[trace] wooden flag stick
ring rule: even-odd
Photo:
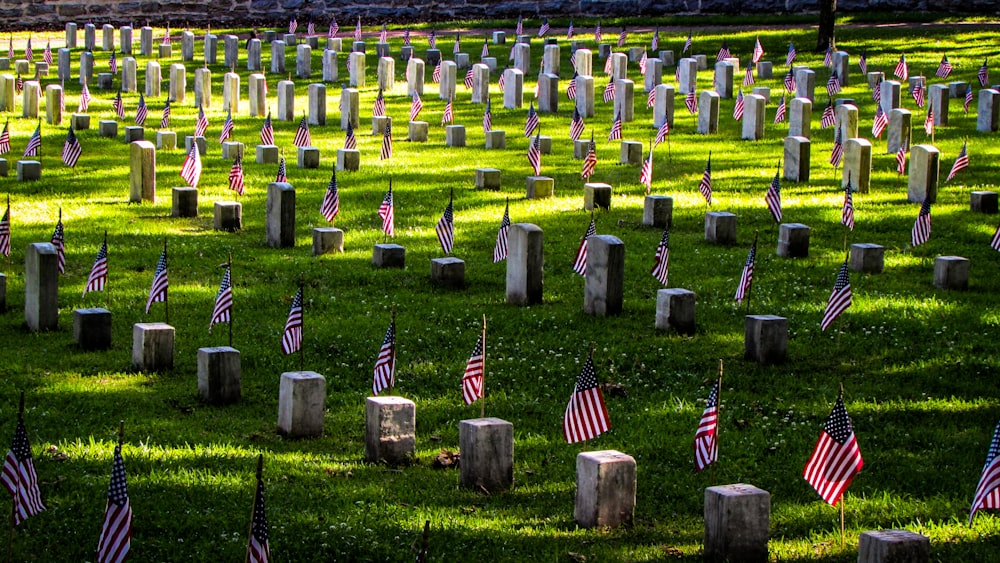
[[[589,346],[588,361],[592,362],[593,353],[595,348],[595,344],[594,340],[589,342]],[[587,440],[581,440],[581,453],[587,452],[586,451]],[[576,391],[574,386],[574,388],[574,394]]]
[[[230,313],[230,319],[228,323],[229,348],[233,346],[233,316],[231,311]],[[231,272],[232,262],[232,254],[231,250],[228,254],[227,266],[227,270],[230,274],[230,293],[232,290]]]
[[[840,528],[841,536],[842,548],[846,548],[845,521],[845,511],[844,507],[845,499],[843,495],[842,495],[839,503],[840,507]]]
[[[419,563],[426,563],[427,559],[428,549],[429,544],[430,520],[426,520],[422,534],[421,547],[416,560]]]
[[[299,345],[300,371],[304,371],[304,338],[302,338]],[[303,301],[301,305],[300,314],[300,331],[304,336],[304,312],[305,300],[303,296]],[[300,274],[299,292],[302,292],[304,288],[304,277]]]
[[[263,454],[259,454],[257,463],[255,489],[254,490],[254,497],[251,509],[251,514],[248,532],[248,538],[246,555],[245,559],[245,563],[250,563],[251,557],[251,551],[250,553],[252,539],[253,529],[254,510],[256,507],[256,497],[257,489],[261,486],[263,466]]]
[[[106,281],[105,283],[105,288],[106,306],[109,311],[111,309],[110,302],[110,288]],[[105,230],[104,237],[104,248],[107,249],[107,230]],[[107,276],[107,273],[109,270],[108,258],[106,256],[105,276]]]
[[[746,303],[745,314],[749,314],[750,305],[750,301],[752,293],[753,284],[751,280],[750,285],[747,290]],[[755,236],[753,246],[752,248],[755,249],[758,241],[758,236],[759,232],[755,230]],[[756,252],[754,258],[754,262],[753,266],[756,270]]]
[[[719,362],[717,385],[716,406],[716,453],[718,448],[719,424],[718,423],[720,412],[720,408],[721,402],[719,397],[721,393],[721,384],[723,376],[723,361],[720,357]],[[715,469],[719,459],[715,459],[711,465],[710,479],[713,487],[715,484]]]
[[[17,497],[15,494],[12,498],[11,516],[9,526],[7,553],[7,559],[8,563],[13,562],[12,553],[17,505]],[[24,391],[22,390],[20,394],[18,413],[18,422],[23,422],[24,406]],[[15,491],[19,489],[19,471],[14,470],[14,483]]]
[[[480,399],[481,405],[481,418],[485,418],[485,395],[486,351],[486,317],[483,313],[483,322],[481,338],[482,342],[482,366],[481,395]]]
[[[164,294],[165,319],[165,323],[169,325],[169,291],[165,291]],[[164,237],[164,245],[163,249],[164,257],[164,262],[166,268],[168,264],[167,249],[168,251],[167,243],[167,239],[168,238]]]
[[[7,257],[8,266],[7,269],[8,273],[12,268],[12,252]],[[9,215],[10,203],[10,195],[8,192],[7,197],[7,204],[6,208],[8,213],[8,222],[10,219]]]
[[[124,420],[120,420],[119,426],[118,437],[118,445],[119,447],[123,445],[124,439]]]
[[[396,333],[397,333],[395,325],[396,317],[396,305],[393,303],[391,311],[391,327],[393,330],[393,339],[391,365],[389,386],[388,391],[388,395],[394,393],[395,379],[396,355]]]

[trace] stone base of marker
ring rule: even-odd
[[[172,217],[198,217],[198,189],[190,187],[174,187],[172,190]]]
[[[158,131],[156,137],[156,146],[157,150],[176,150],[176,132],[170,131]]]
[[[431,259],[431,282],[436,286],[453,289],[461,289],[465,287],[465,262],[459,258],[453,257],[438,258]]]
[[[114,138],[117,136],[118,124],[116,121],[110,120],[100,120],[98,129],[100,137]]]
[[[297,156],[297,162],[298,168],[307,169],[314,169],[319,168],[320,160],[320,152],[318,148],[314,147],[298,147]]]
[[[391,123],[391,117],[387,116],[372,116],[372,135],[384,135],[386,124]]]
[[[242,226],[242,205],[240,202],[228,201],[218,201],[214,203],[214,217],[213,226],[214,230],[234,232],[241,230]]]
[[[506,149],[505,136],[505,131],[501,130],[492,130],[485,133],[485,149]]]
[[[513,484],[513,454],[514,440],[512,423],[498,418],[480,418],[459,421],[459,445],[461,454],[460,473],[460,487],[485,492],[489,494],[509,489]]]
[[[207,142],[204,136],[185,136],[185,153],[190,153],[192,146],[196,145],[200,156],[204,157],[207,153]]]
[[[499,169],[491,168],[477,168],[475,174],[475,188],[478,189],[499,190],[501,186],[501,172]]]
[[[278,164],[280,157],[279,148],[275,145],[256,145],[256,164]]]
[[[864,273],[875,274],[882,273],[884,269],[884,256],[885,250],[883,246],[871,243],[856,243],[851,245],[849,263],[849,268],[854,271]]]
[[[591,211],[597,208],[610,209],[612,190],[612,186],[604,183],[586,183],[584,186],[584,210]]]
[[[585,313],[599,316],[620,315],[623,308],[624,268],[625,252],[625,245],[619,238],[609,235],[595,235],[589,237],[585,280],[583,309]]]
[[[40,161],[32,160],[19,160],[16,165],[17,179],[19,182],[28,181],[37,181],[41,179],[41,165]]]
[[[709,563],[738,562],[767,562],[770,514],[770,496],[768,492],[748,484],[734,484],[710,487],[705,490],[704,519],[705,530],[704,539],[705,561]]]
[[[50,243],[32,243],[27,248],[25,255],[24,282],[25,288],[25,299],[24,308],[26,324],[29,330],[34,332],[46,330],[53,330],[58,328],[58,294],[59,276],[57,262],[57,252],[55,246]]]
[[[213,405],[225,405],[239,402],[241,395],[241,357],[239,351],[229,346],[200,348],[197,352],[197,379],[199,395],[203,401]]]
[[[356,149],[338,149],[337,153],[336,170],[341,171],[355,171],[359,170],[360,164],[360,151]]]
[[[808,258],[810,237],[811,230],[808,226],[798,223],[782,223],[779,227],[779,237],[777,247],[777,252],[778,256],[793,258]]]
[[[858,548],[858,563],[894,563],[898,562],[915,563],[928,563],[930,559],[930,541],[928,537],[905,530],[879,530],[860,533]]]
[[[144,128],[139,126],[126,126],[124,132],[123,142],[127,144],[136,141],[144,139]]]
[[[705,240],[719,244],[735,244],[737,240],[737,215],[727,212],[707,212],[705,218]]]
[[[934,262],[934,286],[939,289],[950,290],[968,290],[969,268],[969,259],[957,256],[938,256]]]
[[[642,147],[642,143],[634,141],[621,141],[620,164],[624,164],[637,166],[641,164],[643,160]]]
[[[672,224],[673,198],[668,196],[646,195],[644,201],[642,225],[657,228],[669,228]]]
[[[787,355],[788,331],[788,322],[786,318],[772,315],[748,315],[745,319],[745,335],[744,358],[764,365],[784,363]]]
[[[373,254],[373,266],[377,268],[405,268],[405,247],[397,244],[387,243],[383,243],[374,245]]]
[[[335,253],[342,253],[344,250],[344,232],[340,229],[331,227],[313,228],[313,256]]]
[[[112,316],[109,310],[101,308],[74,309],[73,326],[73,336],[76,343],[82,350],[103,350],[110,349],[112,345]]]
[[[371,397],[366,398],[365,439],[365,461],[369,463],[385,463],[392,466],[409,464],[415,455],[415,405],[412,401],[395,396]]]
[[[428,122],[420,121],[409,121],[408,141],[413,142],[427,142],[428,136],[429,126]]]
[[[550,197],[554,195],[554,179],[550,177],[538,176],[528,176],[526,179],[526,199],[537,199]]]
[[[466,131],[464,125],[448,125],[445,129],[446,146],[453,147],[462,147],[466,146]]]
[[[970,201],[970,211],[988,214],[996,214],[998,211],[998,193],[990,191],[972,191]]]
[[[590,141],[588,140],[581,139],[574,141],[574,151],[573,158],[576,160],[584,160],[589,151],[589,147]]]
[[[693,335],[696,329],[695,322],[695,316],[696,294],[691,290],[675,288],[657,290],[655,326],[657,330],[666,331],[672,330],[685,335]]]
[[[231,141],[222,142],[222,157],[228,160],[243,159],[245,148],[243,143]]]
[[[164,323],[136,323],[133,327],[133,338],[132,361],[133,367],[143,372],[153,372],[173,368],[175,328]]]
[[[72,129],[77,132],[84,130],[89,130],[90,126],[90,116],[87,114],[73,114],[70,121]]]
[[[633,520],[636,497],[636,463],[634,458],[614,450],[579,453],[576,462],[577,487],[574,514],[577,524],[583,528],[606,527],[616,527],[623,524],[630,524]]]
[[[322,436],[324,428],[326,388],[326,379],[321,375],[312,371],[296,371],[282,373],[280,381],[277,429],[280,434],[293,438]]]

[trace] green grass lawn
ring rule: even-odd
[[[711,476],[693,471],[692,437],[722,358],[719,484],[749,482],[772,493],[770,557],[776,560],[854,561],[860,531],[902,527],[930,536],[935,561],[986,561],[1000,548],[1000,517],[984,512],[967,527],[969,506],[1000,409],[998,253],[988,245],[999,219],[968,211],[971,190],[997,190],[1000,152],[994,134],[976,133],[975,101],[966,116],[958,99],[950,103],[950,123],[935,132],[943,180],[966,139],[972,165],[939,189],[930,242],[911,249],[910,231],[920,206],[906,202],[906,184],[883,140],[873,142],[871,192],[854,196],[857,224],[846,243],[872,242],[886,246],[884,274],[851,276],[855,302],[830,331],[818,327],[845,250],[840,171],[828,165],[834,129],[819,129],[827,76],[812,28],[693,28],[694,50],[713,59],[723,40],[745,61],[758,36],[775,68],[767,111],[765,140],[742,142],[731,99],[721,101],[719,135],[699,136],[679,94],[669,145],[656,147],[653,192],[674,197],[669,285],[697,292],[697,334],[687,338],[654,331],[657,282],[649,273],[661,231],[641,226],[644,191],[637,167],[618,165],[619,143],[606,141],[613,117],[610,104],[599,103],[585,135],[595,132],[599,162],[593,180],[614,186],[612,207],[595,215],[597,233],[617,235],[626,245],[624,312],[602,319],[582,313],[584,280],[570,268],[591,214],[584,212],[580,166],[568,137],[572,106],[561,93],[558,114],[541,114],[542,133],[553,137],[553,154],[542,156],[542,173],[556,179],[555,198],[524,200],[528,140],[521,135],[526,109],[505,110],[492,78],[493,128],[507,130],[507,150],[485,151],[481,105],[472,105],[459,70],[455,122],[467,126],[467,148],[445,148],[441,101],[428,66],[422,118],[430,123],[429,143],[407,143],[405,63],[396,62],[396,86],[385,96],[396,137],[392,160],[379,161],[380,138],[369,129],[377,60],[369,43],[367,86],[361,90],[360,171],[338,173],[345,253],[313,258],[310,229],[327,225],[318,211],[344,134],[339,127],[339,84],[327,84],[328,125],[310,129],[322,157],[320,170],[296,169],[292,137],[307,103],[307,80],[296,80],[295,122],[275,122],[276,144],[284,147],[296,196],[296,247],[274,250],[265,244],[265,193],[278,168],[247,160],[242,232],[212,231],[212,202],[235,199],[217,138],[226,114],[221,108],[223,65],[212,65],[213,97],[197,219],[170,218],[170,187],[179,186],[184,150],[157,151],[157,203],[129,205],[128,152],[120,131],[133,117],[139,94],[123,93],[127,115],[116,140],[97,137],[97,120],[113,118],[111,93],[92,86],[91,129],[79,132],[84,155],[74,170],[58,160],[67,127],[41,124],[43,180],[20,184],[12,171],[36,122],[11,113],[11,173],[0,185],[11,197],[13,265],[6,267],[8,312],[0,318],[0,418],[5,437],[14,433],[18,392],[26,392],[26,420],[46,510],[17,527],[13,559],[94,560],[119,422],[124,419],[135,561],[238,560],[246,548],[257,454],[264,453],[272,554],[276,560],[412,561],[424,521],[430,519],[432,560],[562,561],[577,553],[590,561],[701,560],[703,495]],[[563,443],[560,419],[592,341],[598,380],[623,385],[627,393],[607,398],[613,429],[585,449],[617,449],[637,458],[638,492],[634,527],[581,531],[573,520],[576,446]],[[952,79],[975,83],[981,61],[997,52],[991,26],[841,28],[836,44],[851,53],[851,84],[842,92],[860,107],[859,132],[868,139],[876,105],[855,61],[866,48],[869,70],[891,71],[901,53],[930,84],[943,52],[956,68]],[[485,315],[487,319],[486,414],[514,422],[515,487],[492,497],[458,488],[458,472],[431,467],[440,450],[458,450],[458,421],[479,416],[480,405],[462,406],[459,381]],[[817,70],[810,183],[782,183],[784,219],[813,229],[808,259],[776,257],[777,230],[763,200],[781,157],[788,124],[772,124],[790,39],[800,48],[797,62]],[[398,327],[397,393],[417,402],[416,461],[402,469],[364,464],[364,401],[371,391],[373,362],[395,307]],[[325,436],[291,441],[275,432],[279,376],[300,366],[280,351],[281,331],[299,280],[305,282],[305,367],[327,377]],[[841,546],[838,510],[823,503],[800,475],[842,383],[865,465],[845,497],[847,545]],[[242,352],[243,400],[224,409],[199,402],[196,380],[196,349],[228,344],[226,326],[207,329],[227,254],[233,254],[234,346]],[[493,242],[508,197],[512,221],[538,224],[545,236],[544,304],[523,309],[505,305],[505,265],[492,263]],[[66,228],[67,270],[60,280],[60,330],[31,334],[23,328],[23,257],[27,244],[49,240],[60,208]],[[137,373],[130,367],[132,324],[164,320],[162,303],[142,312],[164,238],[170,245],[170,324],[176,327],[175,368],[162,374]],[[766,368],[743,360],[744,313],[732,298],[753,237],[760,244],[750,312],[789,318],[788,363]],[[433,227],[455,191],[455,255],[466,261],[467,289],[455,292],[431,286],[429,260],[442,255]],[[114,346],[107,352],[81,352],[72,341],[72,311],[84,307],[107,307],[114,314]],[[705,203],[697,187],[711,150],[715,209],[739,215],[738,245],[718,247],[703,240]],[[372,269],[372,245],[383,240],[377,209],[392,178],[397,239],[408,253],[405,270]],[[933,288],[933,260],[938,255],[960,255],[971,260],[969,291],[949,292]],[[636,121],[624,124],[623,138],[647,143],[656,134],[635,63],[628,74],[636,83]],[[241,51],[241,111],[235,116],[235,136],[252,156],[262,119],[247,117],[248,71]],[[80,297],[105,230],[110,246],[108,289]],[[190,101],[173,105],[171,124],[182,146],[197,117]],[[501,168],[501,192],[474,191],[474,169]],[[606,83],[592,38],[592,22],[576,22],[578,38],[594,50],[597,98]],[[914,112],[913,144],[924,143],[923,116],[903,87],[903,105]],[[63,45],[61,31],[34,35],[35,54]],[[535,38],[524,98],[530,100],[542,51]],[[687,31],[661,32],[661,47],[679,54]],[[641,22],[627,46],[649,46],[653,22]],[[476,62],[487,27],[465,36],[465,49]],[[154,139],[163,97],[151,100],[146,139]],[[67,115],[75,110],[81,86],[67,81]],[[572,72],[563,35],[560,91]],[[503,67],[513,43],[489,47]],[[202,56],[200,41],[187,73],[189,88]],[[270,107],[276,110],[276,75],[268,74]],[[699,72],[698,89],[711,88],[712,70]],[[107,71],[107,53],[97,50],[96,70]],[[453,37],[441,33],[438,47],[450,53]],[[313,51],[313,75],[320,76],[321,52]],[[616,40],[618,28],[605,25],[605,39]],[[402,43],[398,29],[390,44],[397,54]],[[418,56],[427,39],[413,36]],[[141,90],[146,57],[138,57]],[[27,35],[14,38],[18,56]],[[54,67],[42,86],[56,82]]]

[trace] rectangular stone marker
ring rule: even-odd
[[[172,208],[171,217],[198,217],[198,189],[190,187],[172,187]]]
[[[311,125],[325,126],[327,120],[326,97],[326,85],[319,83],[315,83],[308,86],[308,123]]]
[[[143,140],[130,143],[130,203],[139,203],[143,201],[156,202],[156,148],[151,142]]]
[[[795,74],[795,91],[796,97],[804,97],[815,102],[815,72],[806,68],[801,68]]]
[[[733,96],[733,78],[734,68],[732,64],[724,61],[716,62],[715,68],[714,81],[714,90],[724,99],[731,99]]]
[[[446,146],[453,147],[464,147],[466,144],[466,131],[464,125],[450,125],[445,127],[446,137]]]
[[[239,64],[239,59],[240,43],[239,39],[236,35],[228,34],[223,36],[224,48],[224,60],[226,68],[233,69]]]
[[[278,81],[277,88],[278,101],[276,117],[277,121],[295,121],[294,104],[295,97],[294,90],[294,82],[287,80]]]
[[[640,165],[644,159],[642,143],[635,141],[621,141],[620,158],[620,164],[636,166]]]
[[[377,76],[377,84],[379,88],[385,91],[389,91],[393,89],[395,84],[395,60],[390,57],[382,57],[378,59]]]
[[[685,94],[697,88],[697,61],[692,58],[682,58],[678,64],[678,88],[681,93]]]
[[[428,142],[429,123],[424,121],[410,121],[408,125],[408,140],[411,142]]]
[[[526,199],[538,199],[552,197],[554,194],[554,179],[550,177],[538,176],[528,176],[526,179]]]
[[[285,42],[279,40],[271,43],[271,58],[270,67],[271,73],[285,75]]]
[[[61,82],[72,79],[71,70],[71,51],[67,48],[58,49],[57,56],[57,76]]]
[[[624,79],[627,77],[628,57],[625,53],[612,53],[611,60],[612,61],[610,78],[616,80]]]
[[[474,184],[475,188],[480,189],[498,190],[501,186],[501,172],[499,169],[491,168],[478,168],[475,172],[475,180]]]
[[[115,49],[114,42],[114,33],[115,29],[113,25],[109,24],[104,24],[102,27],[102,46],[104,51],[111,51]]]
[[[249,75],[249,111],[251,117],[258,117],[265,116],[268,112],[268,107],[266,97],[267,92],[265,75],[258,73]]]
[[[642,225],[657,228],[670,228],[672,223],[673,198],[668,196],[652,195],[646,195],[644,201]]]
[[[810,237],[810,228],[804,224],[796,223],[783,223],[779,225],[779,236],[777,248],[777,255],[782,257],[797,258],[808,258]]]
[[[348,55],[348,60],[350,64],[349,86],[357,88],[365,88],[365,57],[364,53],[353,52]]]
[[[536,225],[525,223],[512,224],[509,231],[506,279],[506,300],[507,304],[523,306],[542,303],[543,294],[543,230]]]
[[[234,348],[228,346],[199,348],[197,352],[197,373],[198,391],[202,400],[210,404],[220,406],[239,402],[241,395],[241,359],[240,352]]]
[[[38,118],[39,112],[39,105],[41,97],[41,88],[39,82],[31,80],[23,83],[22,117],[34,119]]]
[[[323,434],[324,424],[326,389],[326,380],[321,374],[311,371],[282,372],[279,389],[278,432],[292,438],[317,437]]]
[[[896,108],[891,111],[888,116],[887,154],[894,154],[903,146],[909,146],[911,133],[911,111],[901,108]]]
[[[190,31],[186,30],[181,32],[181,52],[182,60],[186,62],[194,61],[194,34]]]
[[[868,193],[870,188],[872,144],[865,138],[854,138],[844,141],[844,152],[841,187],[846,188],[848,181],[860,193]]]
[[[228,201],[218,201],[214,203],[213,229],[219,231],[224,231],[235,232],[241,230],[242,226],[242,204],[238,202]]]
[[[509,489],[513,484],[513,449],[514,445],[513,426],[510,422],[497,418],[480,418],[459,421],[459,443],[462,460],[459,465],[461,487],[485,492],[489,494]]]
[[[471,100],[472,104],[485,104],[489,99],[490,75],[490,67],[484,64],[479,63],[472,66],[473,76],[473,86]],[[552,112],[557,107],[558,89],[558,82],[549,85],[549,96],[554,95],[550,92],[555,91],[556,100],[551,102]],[[545,98],[545,96],[540,97]]]
[[[268,185],[266,205],[266,235],[268,245],[275,248],[293,247],[295,243],[295,191],[292,185],[286,182],[273,182]]]
[[[994,214],[998,212],[998,193],[991,191],[972,191],[970,199],[970,211],[987,214]]]
[[[441,66],[441,79],[439,85],[439,99],[446,100],[454,99],[456,94],[457,64],[452,61],[442,61]]]
[[[788,323],[786,318],[772,315],[747,315],[745,319],[745,335],[744,358],[763,365],[784,363],[787,353]]]
[[[558,77],[551,74],[541,74],[538,78],[538,90],[539,94],[537,107],[539,112],[546,113],[554,113],[558,111],[558,101],[559,97],[558,86]]]
[[[297,46],[296,59],[296,76],[299,78],[309,78],[311,74],[311,47],[306,44],[301,44]]]
[[[197,137],[189,135],[185,137],[185,153],[190,152],[192,145],[197,145],[199,153],[202,157],[207,154],[207,142],[204,136],[199,136]]]
[[[412,97],[415,92],[422,97],[424,93],[425,65],[422,59],[411,57],[407,62],[406,72],[407,86],[407,96]]]
[[[240,76],[236,73],[232,72],[224,73],[223,80],[223,109],[235,115],[239,113],[240,97]]]
[[[323,82],[334,82],[338,80],[339,73],[338,64],[338,52],[336,51],[327,49],[323,52],[322,61]]]
[[[115,138],[117,135],[117,121],[109,120],[99,120],[99,137]]]
[[[935,203],[938,188],[940,151],[935,146],[924,144],[911,146],[908,173],[908,201],[914,203],[922,203],[925,199],[929,199],[931,203]]]
[[[718,132],[720,98],[717,92],[705,90],[699,93],[698,122],[697,132],[700,134],[713,134]]]
[[[425,60],[427,65],[432,68],[436,66],[441,60],[441,51],[438,49],[428,49],[425,53]]]
[[[493,44],[499,45],[501,44],[505,44],[506,40],[505,32],[501,31],[493,31],[492,36],[492,40]]]
[[[217,35],[211,34],[205,36],[203,47],[203,63],[212,65],[217,64],[218,46],[218,39]]]
[[[211,82],[211,71],[207,68],[200,68],[195,69],[194,90],[194,106],[210,109],[212,105]],[[225,96],[227,89],[225,76],[224,78],[223,91]],[[226,73],[227,76],[235,73]],[[224,101],[224,109],[227,107]]]
[[[768,549],[770,514],[770,496],[768,492],[747,483],[708,487],[705,491],[704,518],[705,524],[704,545],[705,561],[712,563],[735,562],[767,562],[769,557]]]
[[[262,55],[262,45],[260,39],[251,39],[248,41],[247,54],[247,70],[251,72],[258,72],[263,70]]]
[[[513,68],[520,70],[523,74],[527,74],[530,70],[530,45],[522,43],[518,43],[513,46],[514,54],[514,64]]]
[[[485,133],[485,149],[501,150],[506,148],[505,143],[505,131],[501,130],[492,130]]]
[[[80,54],[79,63],[79,70],[80,74],[79,78],[79,82],[82,86],[85,83],[92,86],[94,83],[93,77],[94,59],[92,52],[87,51]]]
[[[595,113],[595,101],[594,80],[592,76],[580,74],[576,78],[577,92],[576,101],[576,108],[584,118],[594,117]],[[505,86],[509,88],[509,82]],[[506,99],[506,90],[505,92],[505,101]]]
[[[727,212],[707,212],[705,218],[705,240],[719,244],[735,244],[737,232],[737,215]]]
[[[615,84],[615,94],[614,107],[616,115],[620,115],[623,122],[630,122],[634,120],[634,85],[633,81],[626,79],[616,79]]]
[[[51,243],[33,243],[28,246],[25,255],[24,281],[25,285],[25,319],[28,330],[34,332],[58,329],[58,284],[59,278],[57,250]],[[4,283],[4,301],[6,290],[6,283]]]
[[[461,289],[465,287],[465,262],[459,258],[453,257],[445,257],[431,259],[431,273],[430,277],[432,285],[452,289]]]
[[[344,252],[344,232],[340,229],[331,227],[313,228],[313,255],[317,256],[325,254],[340,253]]]
[[[887,115],[893,109],[900,107],[900,82],[892,80],[883,80],[880,86],[880,103],[883,110]]]
[[[612,186],[605,183],[586,183],[584,186],[584,209],[588,211],[592,211],[596,208],[610,209],[612,190]]]
[[[906,530],[880,530],[863,532],[859,537],[858,550],[858,563],[928,563],[930,559],[930,541],[928,537]]]
[[[364,54],[366,51],[366,43],[363,41],[352,41],[352,52]]]
[[[391,466],[404,465],[411,462],[415,453],[415,405],[412,401],[396,396],[366,398],[365,419],[365,462],[370,463],[385,463]]]
[[[765,107],[766,101],[763,96],[753,94],[749,94],[744,97],[745,108],[742,123],[742,140],[760,140],[764,138]]]
[[[76,48],[77,44],[78,34],[78,24],[71,22],[65,24],[65,44],[67,48],[72,49]]]
[[[377,268],[396,268],[401,269],[405,268],[405,247],[397,244],[385,243],[380,244],[376,244],[373,249],[373,266]]]
[[[673,86],[668,84],[660,84],[655,87],[653,113],[653,126],[658,129],[663,126],[664,121],[668,123],[670,128],[673,129],[674,119],[674,102],[675,90]]]
[[[172,369],[174,356],[175,328],[164,323],[135,323],[133,329],[132,366],[143,372],[153,372]]]
[[[17,179],[19,182],[40,180],[41,176],[41,165],[40,161],[34,160],[17,160]]]
[[[759,79],[771,79],[773,76],[773,63],[770,61],[758,61],[756,67],[757,75]]]
[[[376,56],[381,57],[391,57],[391,51],[389,43],[376,43]]]
[[[542,72],[545,74],[559,75],[560,59],[560,47],[557,45],[546,45],[543,47]]]
[[[849,54],[844,51],[835,51],[832,56],[832,61],[831,70],[837,72],[838,78],[842,86],[846,87],[850,85],[850,73]]]
[[[584,312],[598,316],[618,315],[622,312],[624,275],[625,245],[619,238],[611,235],[596,235],[589,237],[584,294]]]
[[[135,58],[127,57],[123,60],[122,75],[122,88],[123,92],[134,92],[138,90],[137,85],[137,62]]]
[[[159,97],[161,94],[161,83],[162,79],[161,74],[161,69],[159,63],[155,61],[148,61],[146,65],[146,69],[144,78],[145,82],[145,97]]]
[[[686,335],[693,335],[696,329],[695,320],[695,314],[696,296],[694,292],[686,289],[672,288],[670,289],[661,289],[657,291],[655,326],[657,330],[666,331],[673,330]]]
[[[91,53],[95,48],[96,44],[96,25],[89,23],[84,26],[84,50]]]
[[[634,458],[614,450],[583,452],[577,455],[576,473],[577,477],[577,487],[574,514],[575,521],[583,528],[614,527],[631,524],[633,520],[636,498],[636,463]]]
[[[183,104],[186,98],[186,71],[183,64],[172,64],[170,67],[170,98],[172,102]]]
[[[858,119],[859,111],[857,107],[852,104],[844,104],[837,106],[835,110],[836,120],[836,125],[840,130],[841,138],[845,144],[847,140],[858,137]]]
[[[358,171],[360,162],[360,151],[356,149],[338,149],[337,153],[336,170]]]
[[[318,148],[314,147],[297,147],[297,167],[305,169],[315,169],[319,167],[320,159],[320,152]]]
[[[153,32],[152,28],[148,26],[145,26],[140,29],[140,55],[145,56],[151,56],[153,52]]]
[[[937,125],[948,126],[948,120],[949,93],[948,86],[941,84],[930,85],[928,92],[930,107],[933,112],[934,124]]]
[[[854,271],[864,273],[882,273],[884,269],[884,254],[885,250],[883,246],[871,243],[857,243],[851,245],[850,250],[849,268]]]
[[[88,130],[90,127],[90,116],[86,114],[72,114],[70,122],[75,132],[76,131]]]
[[[977,123],[976,127],[978,132],[992,132],[997,131],[1000,124],[1000,91],[993,89],[980,89],[979,94],[977,118]]]
[[[662,61],[665,66],[673,66],[675,62],[675,55],[673,50],[660,50],[658,56],[658,58]]]
[[[125,144],[129,144],[139,140],[144,140],[144,128],[140,126],[126,126],[125,128],[123,140]]]
[[[878,71],[869,71],[866,76],[869,89],[873,89],[879,86],[885,78],[884,72]]]
[[[579,75],[583,75],[592,76],[592,65],[593,55],[591,49],[581,48],[576,50],[572,56],[574,57],[576,62],[575,69]]]
[[[46,121],[48,124],[59,125],[62,121],[62,107],[61,102],[63,94],[61,86],[53,84],[48,84],[45,89],[46,107]]]
[[[810,171],[810,156],[811,142],[808,138],[800,136],[789,136],[784,139],[784,179],[796,182],[808,182]]]
[[[646,67],[646,72],[644,78],[644,92],[648,93],[654,90],[662,81],[662,62],[658,59],[652,58],[647,60]]]

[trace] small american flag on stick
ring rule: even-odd
[[[443,251],[446,254],[450,254],[453,248],[454,242],[454,218],[453,195],[453,189],[451,195],[443,215],[439,220],[435,228],[436,234]]]
[[[699,421],[694,440],[694,458],[696,471],[701,471],[718,460],[718,448],[717,437],[719,408],[718,410],[719,383],[716,383],[710,392],[706,406]]]
[[[946,181],[947,182],[952,180],[960,170],[967,168],[969,165],[969,160],[967,146],[967,140],[963,145],[963,146],[950,171]]]
[[[664,230],[656,250],[654,258],[654,265],[651,270],[650,274],[665,286],[668,286],[669,251],[669,239],[670,237],[669,228]]]
[[[864,465],[852,426],[843,402],[842,391],[830,415],[826,420],[812,455],[806,465],[803,474],[806,481],[814,487],[824,501],[831,505],[836,505],[854,478]]]
[[[379,350],[374,367],[373,382],[373,394],[377,395],[383,390],[394,387],[396,366],[395,358],[396,354],[396,335],[395,312],[393,312],[391,323],[387,330]]]
[[[596,235],[596,227],[594,219],[592,218],[586,231],[581,241],[573,263],[573,271],[582,276],[586,276],[587,268],[588,242],[590,237]]]
[[[462,379],[462,392],[464,403],[469,406],[478,399],[483,397],[484,385],[485,343],[485,321],[484,323],[483,330],[479,337],[466,366]]]
[[[744,300],[748,300],[752,286],[755,266],[757,247],[757,239],[756,236],[749,252],[742,271],[735,297],[737,304],[742,304]]]
[[[107,282],[108,272],[108,256],[107,233],[105,233],[105,237],[96,257],[83,292],[83,296],[92,291],[104,291]]]
[[[838,273],[832,293],[828,301],[821,323],[821,330],[825,331],[852,303],[852,294],[849,277],[848,262],[845,260]]]
[[[288,355],[301,350],[303,333],[303,288],[301,284],[292,301],[291,307],[284,327],[281,345],[283,353]]]
[[[597,380],[593,362],[593,350],[592,347],[586,362],[577,380],[571,397],[564,414],[563,427],[564,437],[567,443],[576,443],[594,438],[610,430],[611,426],[610,420],[602,392]]]
[[[39,488],[37,475],[34,468],[32,452],[24,422],[23,413],[24,396],[22,392],[20,400],[20,407],[16,427],[11,446],[6,456],[0,476],[0,482],[13,498],[12,515],[13,525],[17,525],[30,517],[38,514],[46,508],[42,502]]]
[[[493,262],[497,263],[506,259],[508,252],[508,236],[509,228],[511,224],[509,214],[509,198],[506,204],[504,213],[497,234],[495,246],[493,253]]]
[[[269,529],[265,506],[264,485],[262,478],[263,462],[263,455],[259,454],[258,461],[256,484],[252,516],[248,541],[246,561],[250,563],[269,563],[271,559],[269,547]]]
[[[115,446],[105,514],[97,550],[97,558],[100,563],[122,563],[129,557],[132,528],[132,512],[127,487],[127,479],[121,451],[122,443]]]
[[[164,246],[156,266],[149,294],[146,305],[145,312],[147,315],[153,303],[158,302],[166,302],[167,300],[169,285],[167,263],[167,247],[165,241]]]
[[[911,244],[915,247],[926,243],[929,239],[931,228],[931,211],[929,198],[925,198],[911,232]]]
[[[1000,423],[998,423],[993,435],[981,476],[974,495],[969,517],[969,524],[971,524],[977,512],[982,509],[995,509],[1000,508]]]
[[[333,168],[330,180],[322,202],[320,212],[328,222],[333,222],[340,210],[339,188],[336,176],[336,169]]]

